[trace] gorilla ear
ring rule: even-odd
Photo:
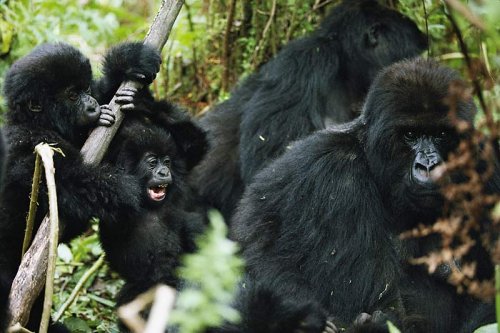
[[[208,142],[204,131],[193,123],[189,121],[184,121],[173,124],[168,128],[173,137],[179,152],[186,161],[186,166],[188,171],[198,164],[205,155],[208,149]]]
[[[42,111],[42,109],[41,104],[32,100],[30,100],[28,104],[28,109],[32,112],[33,112],[37,113]]]
[[[368,47],[376,47],[378,44],[379,36],[381,28],[381,24],[377,23],[375,23],[369,27],[365,33],[365,40]]]

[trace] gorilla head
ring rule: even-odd
[[[99,105],[95,99],[90,94],[90,88],[92,80],[92,72],[89,60],[78,50],[68,44],[60,43],[53,44],[43,44],[34,49],[31,53],[14,63],[7,74],[4,88],[9,108],[8,118],[11,123],[31,123],[57,132],[66,139],[72,142],[81,136],[86,135],[88,130],[97,124],[101,113]]]
[[[380,5],[376,0],[349,0],[341,2],[322,23],[317,35],[339,42],[338,55],[341,66],[340,70],[345,73],[348,80],[356,83],[357,88],[361,87],[367,89],[379,70],[397,61],[418,55],[427,47],[427,38],[409,18],[396,11]]]
[[[448,101],[449,88],[452,83],[461,81],[459,75],[451,69],[439,66],[436,62],[421,59],[414,61],[405,61],[392,66],[380,74],[375,81],[368,95],[364,109],[364,117],[367,129],[364,137],[369,164],[384,198],[391,203],[392,209],[396,211],[417,212],[429,217],[429,222],[434,221],[442,207],[442,198],[437,180],[437,167],[448,158],[448,154],[456,148],[461,136],[450,119],[450,109]],[[475,112],[475,107],[471,99],[457,101],[456,117],[472,125]]]

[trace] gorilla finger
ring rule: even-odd
[[[99,119],[99,122],[102,123],[107,124],[107,123],[111,124],[111,125],[115,123],[115,116],[107,114],[106,115],[102,115]]]
[[[338,333],[339,331],[337,327],[331,322],[330,321],[326,321],[326,325],[323,331],[323,333]]]
[[[123,104],[130,103],[134,101],[134,96],[118,95],[115,98],[115,102],[118,104],[122,105]]]
[[[357,325],[361,325],[366,323],[370,321],[371,321],[372,317],[370,314],[366,313],[362,313],[358,315],[354,321],[354,324]]]
[[[138,89],[134,87],[125,87],[118,89],[118,90],[116,94],[119,95],[126,95],[131,96],[137,93],[138,91]]]
[[[115,117],[115,111],[111,109],[107,104],[106,107],[101,106],[101,112],[100,116],[107,115],[114,117]]]
[[[146,80],[147,76],[145,74],[139,73],[132,73],[131,76],[135,79],[141,82]]]
[[[132,103],[128,103],[130,104],[125,104],[120,106],[120,110],[125,111],[131,111],[136,109],[136,105]]]
[[[115,123],[114,118],[112,121],[105,119],[100,118],[98,122],[98,126],[100,126],[109,127]]]

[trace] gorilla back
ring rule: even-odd
[[[349,326],[361,313],[373,313],[372,322],[359,325],[379,325],[383,331],[388,317],[407,331],[432,332],[464,332],[470,309],[487,308],[485,318],[492,313],[493,307],[482,304],[466,296],[456,294],[455,289],[440,278],[428,275],[424,270],[407,264],[408,258],[420,256],[423,249],[429,248],[428,239],[421,239],[411,245],[398,239],[400,232],[424,223],[431,223],[440,215],[443,201],[438,185],[433,179],[436,168],[458,144],[460,135],[456,132],[448,116],[449,109],[445,101],[450,83],[460,79],[456,73],[433,62],[418,59],[394,64],[383,71],[374,82],[367,98],[362,116],[350,123],[318,132],[297,143],[288,151],[257,175],[246,191],[233,221],[233,236],[241,243],[249,277],[284,299],[282,312],[286,313],[287,304],[300,304],[314,299],[328,315],[334,317],[336,325]],[[472,125],[475,109],[471,100],[458,103],[458,117]],[[479,319],[470,326],[478,327],[482,323]],[[249,309],[243,309],[244,314],[251,313]],[[417,324],[413,318],[421,318]],[[498,171],[494,181],[498,182]]]
[[[194,183],[206,201],[222,211],[227,221],[244,189],[258,171],[272,159],[282,154],[290,143],[330,124],[349,121],[359,114],[359,109],[370,84],[379,70],[395,61],[419,55],[426,46],[426,39],[413,22],[399,13],[382,6],[372,0],[346,0],[338,5],[312,34],[289,43],[270,61],[236,88],[229,100],[219,105],[202,120],[202,125],[209,131],[212,149],[197,171]]]

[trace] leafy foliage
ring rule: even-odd
[[[72,332],[88,333],[95,332],[118,332],[116,315],[114,311],[114,300],[117,293],[123,285],[123,281],[105,265],[88,279],[78,297],[64,314],[61,320]],[[102,253],[97,234],[97,224],[94,220],[92,227],[93,232],[72,241],[70,245],[60,244],[58,248],[58,259],[55,280],[55,290],[53,300],[55,305],[53,310],[57,310],[67,299],[81,277]]]
[[[198,252],[194,254],[186,255],[184,259],[184,265],[179,270],[179,275],[188,282],[186,288],[180,292],[175,309],[172,313],[171,320],[172,324],[178,325],[180,332],[187,333],[201,332],[208,327],[216,327],[226,320],[234,323],[239,320],[238,312],[230,306],[236,287],[241,277],[244,262],[236,254],[238,248],[236,244],[226,238],[227,228],[219,212],[209,211],[210,228],[205,234],[197,240]]]

